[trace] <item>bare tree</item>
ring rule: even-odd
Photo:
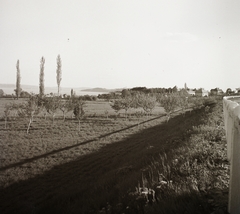
[[[38,106],[38,97],[32,96],[31,96],[27,102],[22,104],[19,104],[18,107],[18,114],[19,116],[27,119],[28,121],[27,134],[29,133],[30,127],[33,121],[34,115],[35,115],[39,114],[40,110],[40,108]]]
[[[136,111],[135,114],[136,118],[137,116],[138,129],[139,129],[140,122],[140,118],[143,116],[143,112],[141,111]]]
[[[44,96],[40,97],[39,95],[38,100],[38,105],[40,109],[40,112],[43,113],[45,120],[46,120],[47,115],[47,111],[46,107],[47,103],[46,105],[47,101],[47,98]]]
[[[185,111],[188,107],[188,94],[186,90],[184,89],[183,89],[179,91],[178,94],[178,105],[181,109],[183,117],[185,115]]]
[[[19,60],[17,60],[16,69],[17,69],[16,80],[16,87],[15,91],[17,98],[18,99],[20,95],[21,91],[20,81],[21,79],[20,75]]]
[[[121,99],[121,105],[122,107],[125,111],[125,119],[127,119],[127,114],[128,110],[132,107],[133,99],[131,95],[126,95],[125,97]]]
[[[62,111],[63,115],[63,121],[65,121],[66,116],[67,112],[69,112],[73,110],[74,108],[74,106],[73,99],[69,99],[67,100],[63,100],[59,102],[59,109]]]
[[[106,119],[108,119],[109,112],[110,111],[106,110],[104,112],[106,116]]]
[[[112,109],[116,112],[117,115],[118,113],[121,109],[123,109],[122,103],[120,99],[117,99],[112,102],[110,102],[110,105]]]
[[[62,67],[62,64],[60,55],[58,55],[57,58],[57,71],[56,69],[57,76],[56,76],[58,88],[58,97],[60,94],[60,85],[62,78],[62,69],[61,71]]]
[[[75,116],[78,121],[78,131],[80,131],[80,124],[81,120],[83,117],[85,113],[83,108],[85,104],[85,102],[80,99],[78,100],[76,100],[74,104],[74,111],[73,111]]]
[[[178,105],[177,106],[178,102],[178,97],[174,94],[170,94],[168,95],[164,95],[160,100],[161,105],[163,106],[167,114],[167,122],[168,122],[171,116],[172,112],[176,109]]]
[[[11,116],[13,116],[13,118],[15,121],[18,115],[18,113],[19,105],[17,103],[11,103],[11,110],[10,108],[11,112]]]
[[[44,69],[45,59],[43,56],[40,61],[40,68],[39,83],[39,93],[40,97],[43,97],[44,93]]]
[[[4,112],[5,126],[5,130],[7,127],[7,121],[10,115],[10,113],[12,109],[12,104],[6,104],[4,108]]]
[[[137,104],[140,108],[141,106],[145,112],[147,116],[148,117],[152,112],[156,105],[156,96],[151,95],[147,94],[146,94],[141,93],[137,95]]]
[[[60,103],[59,97],[49,97],[51,98],[46,98],[44,104],[45,107],[47,111],[52,117],[52,123],[54,123],[54,119],[56,115],[56,113],[59,107],[59,103]]]

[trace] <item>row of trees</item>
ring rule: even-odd
[[[132,93],[133,92],[142,92],[148,94],[155,93],[168,94],[175,93],[179,91],[176,85],[172,88],[155,88],[137,87],[129,89],[123,89],[122,91],[122,95],[125,96],[126,96]],[[209,96],[222,95],[235,95],[240,93],[240,88],[235,88],[237,89],[233,90],[230,88],[227,89],[226,92],[222,92],[224,91],[218,88],[213,88],[215,89],[211,89],[209,93]],[[191,91],[195,92],[202,89],[203,88],[198,89],[194,88],[195,89],[190,89],[185,85],[184,89],[187,91]]]
[[[183,89],[175,93],[165,95],[160,93],[148,94],[143,93],[137,91],[113,100],[109,102],[111,107],[117,114],[121,110],[125,110],[125,117],[127,117],[128,110],[132,108],[137,109],[142,108],[142,109],[148,117],[152,112],[158,103],[164,108],[166,112],[168,121],[172,114],[177,108],[182,110],[183,114],[190,104],[194,108],[200,108],[205,104],[207,99],[209,105],[211,103],[210,98],[204,98],[188,97],[188,94],[185,89]],[[19,104],[14,103],[6,105],[4,113],[5,121],[5,127],[6,129],[8,117],[9,117],[11,111],[16,116],[22,117],[27,119],[28,123],[27,129],[27,133],[28,133],[32,122],[34,117],[40,113],[43,113],[45,119],[48,114],[50,115],[53,123],[57,112],[59,109],[61,111],[63,116],[63,120],[65,120],[66,114],[71,111],[72,113],[78,121],[78,128],[80,131],[80,123],[85,113],[84,109],[85,101],[80,97],[73,96],[68,99],[62,99],[58,96],[46,97],[42,94],[40,94],[35,96],[31,96],[27,101]],[[142,116],[142,111],[136,111],[135,115],[139,118]],[[105,113],[108,117],[108,112],[106,109]]]
[[[173,112],[177,109],[181,110],[183,115],[187,108],[191,107],[195,109],[201,108],[204,104],[208,105],[216,102],[212,98],[194,97],[189,96],[186,90],[182,88],[182,90],[169,94],[155,93],[147,94],[143,92],[134,92],[122,95],[121,98],[113,99],[110,104],[117,114],[121,110],[125,110],[125,117],[127,117],[127,113],[130,108],[136,109],[141,107],[147,116],[152,113],[157,104],[163,107],[167,115],[168,121]]]
[[[75,117],[78,121],[79,130],[80,132],[80,122],[84,115],[85,114],[84,109],[85,102],[77,97],[73,97],[67,100],[61,99],[61,98],[57,96],[53,97],[47,97],[36,95],[38,96],[33,96],[29,97],[27,101],[19,104],[14,103],[6,104],[4,110],[5,128],[7,128],[7,125],[8,117],[9,119],[11,112],[14,117],[18,117],[26,119],[28,122],[27,129],[27,133],[29,133],[29,130],[35,116],[40,115],[38,114],[43,113],[45,120],[48,113],[51,117],[53,124],[57,112],[59,109],[62,113],[63,115],[63,119],[64,121],[68,112],[72,111]]]
[[[159,94],[148,94],[136,92],[137,93],[130,94],[126,96],[122,96],[122,98],[114,100],[111,103],[111,107],[117,112],[124,108],[125,112],[125,116],[126,115],[129,109],[132,108],[142,108],[144,112],[148,115],[152,113],[158,102],[162,107],[164,107],[165,111],[170,115],[178,106],[182,108],[186,108],[188,104],[188,99],[185,92],[181,92],[172,94],[165,95]]]
[[[42,97],[44,96],[45,89],[44,88],[44,71],[45,59],[43,56],[40,60],[40,66],[39,83],[39,96]],[[16,95],[17,100],[20,96],[22,91],[21,84],[20,66],[20,64],[19,60],[17,60],[16,69],[17,69],[16,80],[16,89],[14,90]],[[58,97],[60,94],[60,86],[62,78],[62,63],[60,55],[58,55],[57,58],[57,62],[56,77],[58,89]]]

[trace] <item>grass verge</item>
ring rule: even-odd
[[[219,214],[227,213],[229,176],[229,164],[227,157],[225,134],[223,123],[222,105],[220,103],[212,108],[206,107],[201,113],[202,124],[195,126],[190,130],[186,130],[186,134],[191,136],[183,140],[177,139],[171,142],[172,146],[176,145],[175,149],[159,153],[159,157],[154,157],[149,165],[142,172],[142,177],[135,191],[130,193],[127,197],[124,205],[120,203],[117,207],[113,207],[103,208],[110,210],[114,213],[168,213],[203,213]],[[181,143],[181,147],[176,146]]]

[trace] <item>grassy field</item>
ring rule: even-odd
[[[226,157],[226,145],[223,128],[221,103],[207,110],[205,109],[188,112],[184,116],[177,112],[167,124],[162,107],[157,107],[151,117],[142,117],[139,126],[137,125],[138,119],[132,115],[126,120],[123,115],[116,118],[115,113],[107,102],[86,102],[86,117],[81,124],[81,131],[77,132],[77,121],[71,118],[69,113],[67,120],[63,121],[60,113],[53,124],[50,119],[35,118],[29,134],[26,134],[27,123],[22,119],[12,120],[8,123],[8,127],[4,130],[4,121],[0,120],[0,150],[1,154],[0,195],[0,213],[209,213],[226,212],[228,193],[229,166]],[[138,191],[139,187],[160,190],[156,201],[152,204]],[[9,100],[0,100],[0,113],[4,105]],[[105,110],[109,111],[109,117],[106,118]],[[160,187],[161,181],[167,184]]]

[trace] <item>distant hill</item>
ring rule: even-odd
[[[122,91],[123,89],[124,88],[117,89],[113,89],[99,88],[87,88],[89,89],[84,89],[80,91],[91,92],[107,93],[119,91]]]
[[[87,88],[89,89],[84,89],[80,91],[93,92],[103,92],[101,93],[105,92],[103,93],[108,93],[116,90],[111,89],[99,88]]]

